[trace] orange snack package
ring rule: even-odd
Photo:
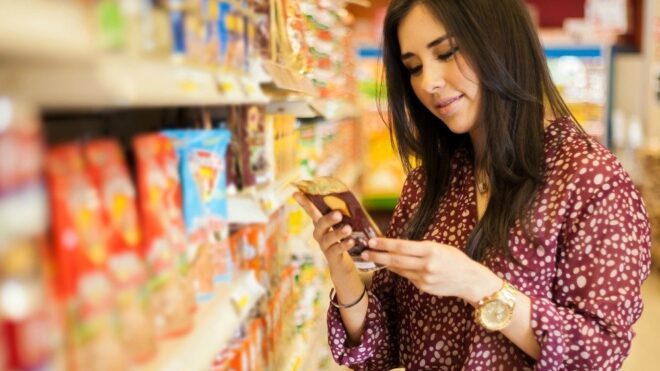
[[[181,205],[181,194],[177,168],[177,157],[173,146],[169,139],[159,134],[147,134],[135,138],[133,145],[136,161],[138,198],[138,206],[143,234],[142,255],[147,263],[150,273],[149,287],[151,296],[151,304],[154,309],[156,332],[161,337],[180,335],[190,330],[193,324],[191,312],[195,307],[194,293],[190,284],[185,278],[183,271],[186,265],[185,256],[186,245]]]
[[[109,233],[108,238],[109,254],[108,269],[116,294],[117,313],[119,318],[120,330],[126,351],[134,362],[141,363],[155,355],[155,336],[146,287],[146,270],[139,254],[141,241],[136,201],[137,196],[119,144],[114,140],[106,140],[97,140],[87,144],[84,149],[86,166],[100,194],[102,206]]]

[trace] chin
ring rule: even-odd
[[[467,123],[463,120],[449,119],[445,119],[438,116],[446,126],[451,132],[458,135],[462,134],[466,134],[470,132],[474,125]]]

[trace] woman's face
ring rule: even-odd
[[[398,28],[398,37],[402,55],[401,60],[410,73],[410,81],[415,94],[425,107],[444,122],[452,132],[459,134],[468,133],[474,128],[478,116],[480,101],[480,86],[476,75],[458,50],[458,44],[452,42],[442,23],[435,18],[423,5],[419,4],[414,6],[402,20]]]

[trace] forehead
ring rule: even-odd
[[[446,35],[447,32],[442,22],[436,18],[430,10],[422,4],[418,3],[405,15],[399,24],[397,32],[402,53],[410,52],[414,52],[421,49],[426,49],[426,45],[439,37]]]

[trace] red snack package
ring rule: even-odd
[[[155,337],[146,287],[146,271],[140,256],[140,238],[139,223],[136,202],[136,192],[132,182],[119,144],[113,140],[97,140],[86,145],[84,150],[87,167],[101,196],[102,206],[109,231],[109,247],[110,253],[108,265],[109,273],[116,291],[116,300],[122,340],[131,359],[138,363],[146,361],[155,354]]]
[[[77,280],[86,273],[97,271],[105,272],[107,257],[106,243],[107,233],[103,219],[99,196],[93,185],[91,179],[85,174],[81,148],[75,144],[67,144],[52,148],[48,151],[46,172],[51,196],[51,221],[57,260],[56,266],[59,272],[60,284],[57,291],[65,297],[70,297],[76,294],[77,287]]]
[[[6,300],[0,304],[0,342],[6,355],[4,362],[0,359],[0,369],[15,370],[22,370],[46,368],[54,353],[54,341],[58,335],[52,297],[46,288],[43,275],[41,251],[43,242],[41,238],[27,238],[23,240],[16,240],[12,243],[0,242],[0,287],[4,292],[13,294],[14,300]]]
[[[70,359],[69,368],[76,370],[100,370],[99,358],[104,360],[103,370],[121,370],[127,368],[127,362],[114,319],[114,299],[106,268],[108,253],[106,245],[107,241],[107,230],[104,222],[99,195],[90,178],[85,172],[81,148],[74,143],[55,147],[48,151],[46,171],[51,197],[51,220],[53,231],[53,242],[56,270],[57,292],[65,306]]]
[[[136,137],[133,144],[136,160],[138,197],[138,208],[143,229],[142,255],[146,259],[151,275],[149,284],[151,296],[151,304],[155,311],[156,333],[161,337],[181,335],[192,328],[192,317],[190,313],[195,304],[193,290],[189,283],[182,275],[180,270],[185,258],[185,238],[181,205],[181,194],[178,177],[176,153],[172,144],[166,137],[158,134],[149,134]]]
[[[43,181],[44,150],[40,121],[36,112],[27,105],[5,98],[0,99],[0,290],[3,294],[0,303],[0,370],[24,370],[49,369],[59,331],[55,317],[54,301],[46,281],[46,265],[44,261],[44,247],[47,228],[47,201]]]

